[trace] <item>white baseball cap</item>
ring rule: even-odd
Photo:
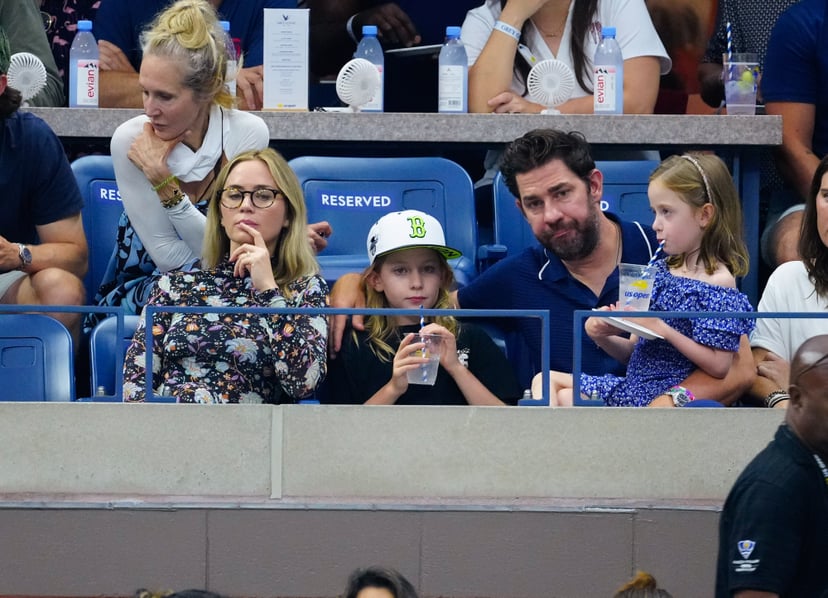
[[[446,246],[444,233],[440,222],[432,216],[417,210],[405,210],[387,214],[381,218],[371,227],[367,239],[367,249],[371,265],[376,257],[400,250],[423,247],[435,250],[448,259],[458,258],[462,255],[460,251]]]

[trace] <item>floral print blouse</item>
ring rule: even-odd
[[[152,323],[153,385],[156,395],[175,397],[178,402],[207,403],[275,403],[292,402],[312,394],[326,374],[327,321],[323,314],[292,315],[276,314],[167,313],[155,312]],[[260,292],[254,289],[250,277],[234,277],[232,263],[225,261],[212,270],[176,271],[160,276],[148,304],[158,306],[240,306],[286,308],[321,308],[327,305],[327,285],[320,276],[303,277],[287,285],[292,298],[286,298],[279,289]],[[125,359],[123,392],[125,401],[143,401],[145,397],[146,313],[140,320]]]

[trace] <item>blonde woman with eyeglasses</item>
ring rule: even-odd
[[[289,403],[311,395],[326,373],[327,324],[325,317],[311,310],[326,306],[327,286],[318,273],[318,265],[306,236],[306,209],[300,185],[286,161],[272,149],[249,151],[234,158],[219,172],[207,216],[202,268],[187,272],[171,272],[161,276],[147,304],[154,306],[214,306],[220,311],[206,314],[155,313],[151,323],[153,336],[153,387],[155,394],[174,397],[179,402],[212,403]],[[144,313],[124,362],[124,401],[145,400],[145,329],[149,324]],[[268,314],[221,314],[221,306],[246,307],[309,308],[308,314],[294,315]]]

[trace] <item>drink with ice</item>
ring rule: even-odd
[[[419,342],[424,344],[423,348],[417,351],[415,355],[419,357],[426,357],[429,361],[414,369],[407,371],[407,377],[409,384],[413,384],[434,385],[437,377],[442,348],[442,336],[434,334],[419,334],[418,338],[414,338],[413,342]]]
[[[727,54],[723,54],[723,78],[727,111],[728,115],[755,115],[756,95],[758,84],[759,72],[757,55],[752,53],[736,53],[731,55],[729,60]]]

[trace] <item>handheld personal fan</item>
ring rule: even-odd
[[[357,112],[372,99],[379,89],[381,83],[379,74],[375,65],[363,58],[355,58],[346,63],[339,72],[336,81],[336,91],[340,100],[347,105],[351,111]]]
[[[8,85],[21,93],[24,107],[28,105],[28,101],[34,97],[45,87],[47,78],[46,69],[42,62],[36,55],[26,52],[12,54],[7,74]]]
[[[575,80],[573,72],[565,63],[554,59],[550,60],[543,60],[535,64],[530,71],[527,78],[527,87],[529,96],[532,101],[547,106],[540,114],[560,114],[555,108],[569,99],[575,88]]]

